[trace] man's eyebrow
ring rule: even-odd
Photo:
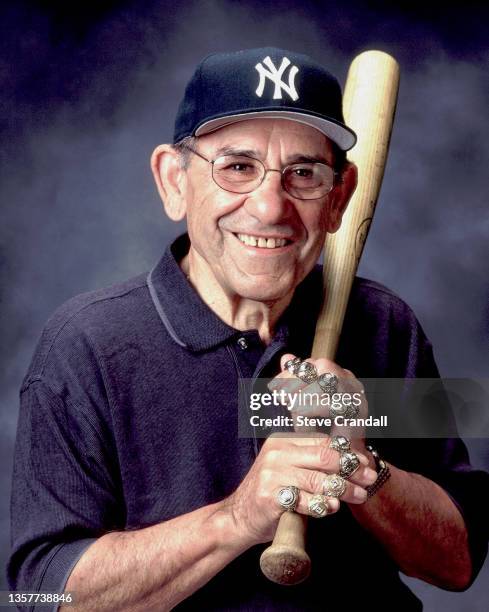
[[[286,161],[287,164],[302,163],[310,163],[319,162],[328,165],[332,165],[324,156],[320,154],[312,155],[305,155],[301,153],[296,153],[289,156]]]
[[[300,153],[295,153],[288,156],[285,163],[288,165],[296,163],[310,163],[319,162],[327,165],[331,165],[331,162],[327,160],[322,154],[311,155],[307,155]],[[244,149],[234,146],[223,146],[215,152],[216,157],[223,155],[242,155],[259,159],[261,158],[258,151],[250,149]]]
[[[223,155],[242,155],[259,159],[259,155],[258,151],[249,149],[244,149],[234,146],[224,146],[220,148],[215,152],[216,157]]]

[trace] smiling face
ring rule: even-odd
[[[340,205],[342,185],[336,185],[327,196],[316,200],[300,200],[288,194],[281,186],[281,175],[277,172],[268,172],[262,184],[251,193],[238,194],[225,191],[212,181],[212,165],[195,154],[190,154],[190,162],[181,183],[181,197],[184,202],[191,245],[189,260],[198,271],[199,277],[206,276],[212,283],[216,281],[225,294],[263,302],[290,299],[295,288],[311,270],[319,257],[327,231],[335,231],[341,218]],[[285,166],[309,158],[332,166],[334,162],[333,150],[328,138],[313,128],[293,121],[272,119],[258,119],[239,122],[197,139],[195,149],[208,159],[213,160],[224,152],[246,153],[262,161],[267,169],[281,169]]]

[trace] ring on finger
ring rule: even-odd
[[[360,466],[360,462],[357,455],[352,452],[341,452],[340,455],[340,466],[339,475],[343,478],[348,479],[357,471]]]
[[[352,404],[345,405],[343,404],[337,404],[329,406],[330,417],[333,418],[339,417],[350,418],[355,418],[359,415],[360,407]]]
[[[300,358],[299,357],[295,357],[295,358],[289,360],[284,364],[284,368],[288,370],[290,374],[295,375],[296,375],[297,371],[299,367],[302,362]]]
[[[360,411],[360,407],[352,404],[351,404],[347,406],[347,408],[345,414],[344,413],[345,418],[355,418],[358,416]]]
[[[321,518],[325,516],[330,513],[330,509],[328,503],[328,498],[324,495],[317,494],[313,496],[310,500],[308,506],[309,514],[316,518]]]
[[[345,493],[346,489],[346,480],[338,474],[330,474],[325,477],[323,484],[323,494],[327,497],[332,497],[339,498]]]
[[[294,486],[288,486],[280,489],[277,495],[277,499],[278,503],[284,510],[292,512],[296,509],[298,503],[299,497],[299,491],[298,487]]]
[[[338,384],[338,380],[337,376],[330,372],[326,372],[317,377],[317,382],[323,392],[332,394],[337,392]]]
[[[317,380],[318,374],[315,365],[307,361],[303,361],[299,366],[295,375],[304,382],[311,383]]]
[[[331,438],[330,443],[330,448],[331,448],[340,452],[345,452],[350,451],[351,447],[350,441],[344,436],[340,435],[336,435]]]

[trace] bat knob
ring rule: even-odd
[[[309,556],[304,550],[297,547],[284,545],[272,545],[263,552],[260,559],[260,567],[265,576],[270,580],[278,584],[285,585],[294,585],[303,581],[309,576],[311,568],[311,561]]]

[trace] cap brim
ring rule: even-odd
[[[332,120],[328,120],[323,118],[305,113],[287,110],[288,111],[264,110],[265,111],[251,112],[225,116],[212,119],[207,121],[198,127],[195,132],[195,136],[201,136],[212,132],[231,124],[242,121],[254,119],[263,119],[272,118],[289,120],[308,125],[318,130],[338,145],[339,148],[346,151],[352,148],[355,144],[357,140],[356,134],[347,127]]]

